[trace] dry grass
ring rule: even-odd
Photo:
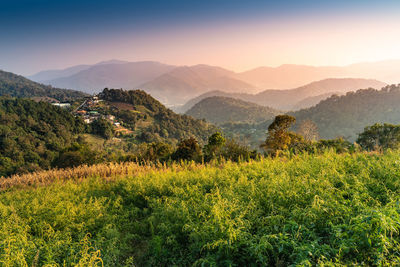
[[[205,165],[192,162],[173,163],[168,165],[160,163],[144,163],[140,164],[133,162],[126,162],[122,163],[105,163],[94,165],[83,165],[73,168],[59,169],[55,169],[11,176],[12,177],[0,177],[0,192],[12,188],[21,188],[43,186],[57,182],[72,181],[80,182],[89,178],[98,177],[105,180],[113,180],[122,177],[130,177],[145,173],[157,171],[178,171],[200,169],[205,167]]]

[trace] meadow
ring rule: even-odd
[[[134,163],[110,164],[78,167],[74,169],[57,170],[0,179],[0,266],[291,266],[341,266],[354,265],[391,266],[400,264],[400,151],[389,151],[382,154],[374,153],[337,154],[333,152],[326,152],[320,155],[284,155],[278,158],[267,158],[243,163],[217,162],[205,165],[190,163],[150,166],[140,166]]]

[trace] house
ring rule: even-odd
[[[120,125],[120,123],[118,122],[114,122],[114,126],[119,127]]]
[[[88,112],[85,110],[79,110],[75,113],[82,115],[84,115]]]
[[[71,106],[71,104],[69,103],[52,103],[52,105],[57,106],[61,108],[66,108]]]

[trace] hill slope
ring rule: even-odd
[[[298,122],[309,119],[316,123],[319,129],[321,138],[334,138],[338,136],[343,136],[353,141],[356,139],[357,134],[361,132],[365,126],[380,122],[386,122],[396,124],[400,124],[400,107],[398,103],[400,103],[400,86],[391,85],[379,90],[372,89],[360,90],[356,92],[350,92],[343,96],[333,96],[321,102],[314,107],[291,113],[290,114],[296,117]]]
[[[185,113],[195,118],[204,119],[213,123],[219,124],[231,122],[237,122],[254,123],[272,119],[281,112],[276,110],[249,102],[232,98],[220,96],[214,96],[202,100]]]
[[[76,134],[84,132],[85,126],[82,120],[76,118],[67,111],[44,102],[38,103],[28,99],[15,99],[0,97],[0,177],[18,172],[34,171],[40,169],[47,169],[54,166],[54,162],[62,151],[74,142]]]
[[[204,98],[204,96],[222,95],[247,101],[281,110],[291,110],[297,107],[298,103],[307,98],[325,95],[325,98],[334,93],[345,93],[347,92],[365,88],[373,88],[380,89],[387,84],[376,80],[364,79],[344,78],[346,79],[327,79],[311,83],[294,89],[282,90],[266,90],[256,94],[232,94],[224,92],[224,93],[217,91],[210,92],[191,100],[181,108],[184,110]],[[311,100],[310,105],[316,104]],[[308,102],[301,104],[303,106]]]
[[[138,140],[146,142],[163,141],[175,144],[178,140],[190,137],[195,137],[201,143],[206,142],[208,137],[215,132],[217,128],[203,121],[193,118],[189,116],[176,114],[172,110],[168,109],[158,101],[143,91],[139,90],[133,90],[127,91],[120,89],[104,89],[99,95],[101,99],[105,100],[109,107],[109,112],[122,120],[127,128],[133,131]]]
[[[80,98],[87,96],[86,94],[78,91],[70,90],[55,88],[34,82],[21,76],[9,72],[1,71],[0,69],[0,96],[8,95],[14,97],[23,97],[27,98],[34,97],[48,97],[56,99],[60,101],[65,101]]]

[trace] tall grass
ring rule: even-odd
[[[206,166],[202,165],[177,164],[172,167],[129,164],[102,165],[68,170],[61,170],[30,176],[13,177],[0,194],[0,262],[5,266],[69,266],[73,265],[88,266],[246,266],[329,265],[400,265],[400,152],[388,152],[384,154],[366,154],[360,153],[339,155],[330,152],[318,156],[304,155],[236,164],[228,162]],[[31,187],[38,183],[46,186]]]

